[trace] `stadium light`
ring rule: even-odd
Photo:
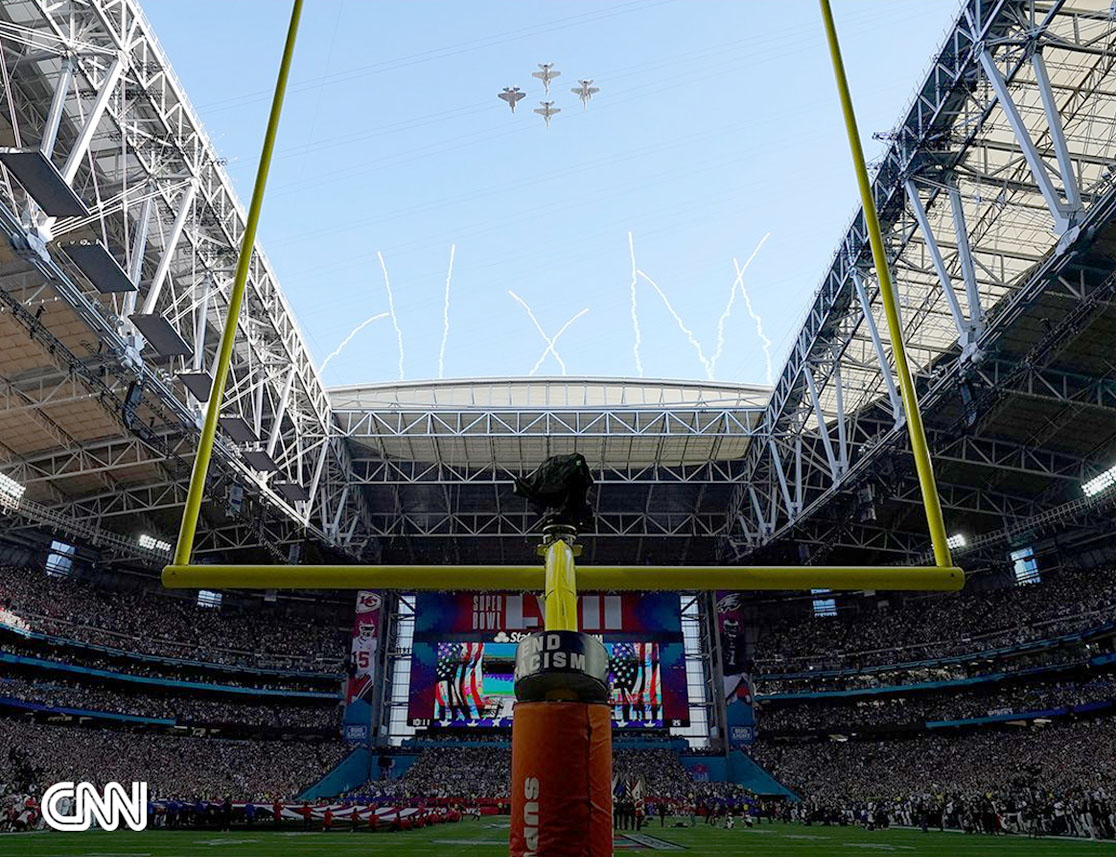
[[[1087,497],[1092,497],[1116,485],[1116,464],[1094,478],[1084,483],[1082,487],[1084,492]]]
[[[21,499],[26,489],[24,485],[4,474],[0,472],[0,501],[8,505],[15,506]]]
[[[138,542],[141,547],[146,549],[155,550],[166,553],[170,553],[172,547],[170,543],[153,537],[147,534],[141,534],[138,538]]]
[[[967,539],[962,533],[956,533],[949,536],[947,540],[947,544],[950,549],[964,548],[967,544]]]

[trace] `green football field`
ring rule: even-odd
[[[362,857],[373,855],[467,855],[471,857],[506,855],[507,820],[472,820],[401,833],[258,831],[175,831],[0,834],[0,855],[19,857],[197,857],[201,855],[229,855],[233,857]],[[695,854],[783,855],[808,857],[877,852],[954,857],[1022,857],[1099,854],[1116,856],[1116,844],[1012,837],[981,837],[958,834],[901,830],[877,831],[775,824],[752,829],[646,827],[637,842],[618,835],[615,852],[620,855],[636,851],[688,851]]]

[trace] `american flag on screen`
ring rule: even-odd
[[[485,707],[482,666],[484,643],[439,643],[437,650],[437,657],[434,718],[438,720],[472,720],[481,716]]]
[[[614,701],[618,708],[617,719],[624,721],[660,719],[661,695],[658,646],[654,643],[617,643],[612,646],[610,666],[613,677]]]

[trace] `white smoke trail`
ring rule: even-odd
[[[637,314],[637,277],[638,273],[634,250],[634,244],[632,232],[628,231],[628,237],[632,269],[632,277],[630,285],[631,315],[634,332],[633,352],[638,376],[642,378],[645,375],[639,351],[642,337]]]
[[[404,380],[404,349],[402,333],[395,312],[393,294],[384,258],[382,252],[377,251],[377,254],[384,278],[388,299],[389,308],[388,313],[391,319],[396,335],[398,347],[399,361],[399,379]]]
[[[685,334],[689,342],[695,349],[698,359],[706,370],[707,378],[712,380],[712,372],[709,360],[705,356],[701,345],[694,335],[691,329],[687,327],[679,315],[674,309],[665,293],[654,280],[641,270],[636,273],[652,286],[660,296],[669,314],[673,317],[681,331]]]
[[[508,290],[509,296],[522,306],[528,315],[529,318],[543,339],[550,343],[550,341],[528,304],[518,295],[513,290]]]
[[[558,354],[554,351],[553,342],[547,335],[541,326],[532,310],[525,300],[523,299],[513,291],[508,290],[508,294],[518,303],[522,306],[531,321],[540,335],[546,341],[547,346],[543,353],[543,359],[547,353],[554,353],[556,359],[563,370],[563,375],[565,372],[565,365]],[[532,370],[532,374],[538,367],[541,362],[541,359]]]
[[[589,312],[589,308],[587,306],[574,315],[563,325],[549,342],[548,346],[543,352],[530,371],[528,375],[533,376],[540,367],[544,361],[548,352],[553,353],[556,359],[561,365],[563,375],[567,374],[565,365],[556,350],[557,342],[567,329],[579,318]]]
[[[760,240],[742,267],[737,269],[737,275],[731,287],[727,304],[718,321],[717,328],[717,348],[710,361],[710,371],[715,372],[716,364],[723,352],[725,343],[724,330],[726,322],[730,315],[735,301],[738,286],[743,289],[742,277],[770,235],[769,231]]]
[[[741,269],[735,257],[733,263],[737,273],[737,279],[740,283],[740,287],[748,313],[755,323],[757,334],[761,341],[765,359],[766,383],[770,386],[773,382],[771,351],[772,341],[764,334],[761,317],[754,310],[747,290],[743,284],[742,277],[745,269]]]
[[[323,372],[331,360],[338,356],[347,345],[359,332],[372,323],[389,315],[387,312],[380,312],[364,321],[350,332],[342,341],[335,350],[326,357],[319,368],[319,373]]]
[[[438,379],[444,378],[444,359],[450,326],[449,319],[450,291],[450,286],[453,270],[455,251],[455,244],[451,244],[450,258],[448,271],[445,283],[444,305],[443,314],[443,334],[440,348],[438,364]]]
[[[588,312],[588,307],[582,310],[566,322],[555,337],[551,338],[545,332],[531,308],[526,301],[513,291],[508,290],[509,296],[522,306],[539,334],[547,344],[546,349],[529,374],[534,375],[548,353],[553,354],[560,366],[563,375],[567,375],[567,367],[555,348],[555,344],[559,336],[578,318]]]

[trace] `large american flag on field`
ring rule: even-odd
[[[439,643],[437,652],[434,718],[438,720],[475,719],[481,716],[485,706],[482,665],[484,648],[484,643]]]
[[[622,721],[643,720],[659,720],[661,708],[661,694],[658,645],[654,643],[617,643],[612,646],[610,661],[617,718]]]

